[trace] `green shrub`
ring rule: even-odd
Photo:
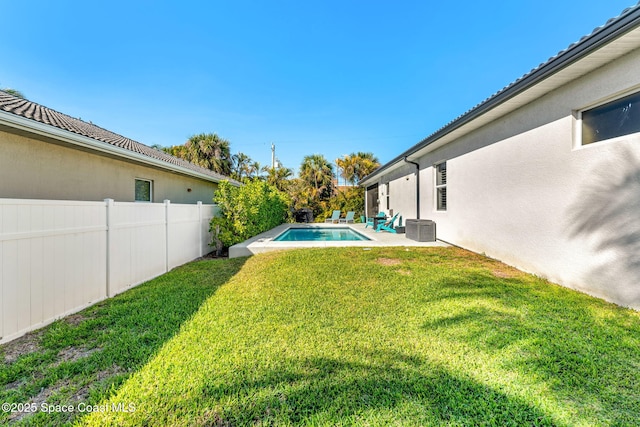
[[[324,210],[314,219],[318,222],[324,222],[325,219],[331,217],[333,210],[341,210],[343,216],[349,211],[354,211],[356,214],[355,222],[360,222],[360,215],[364,215],[364,205],[365,201],[364,194],[365,189],[361,187],[351,187],[335,193]]]
[[[274,187],[262,181],[248,182],[238,188],[225,181],[221,181],[212,201],[217,204],[220,210],[219,216],[214,217],[210,223],[210,230],[214,235],[212,244],[220,250],[222,246],[228,247],[268,230],[286,221],[288,216],[288,197]]]

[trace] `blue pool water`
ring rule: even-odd
[[[365,236],[360,234],[348,227],[324,227],[298,228],[292,227],[276,237],[273,241],[342,241],[371,240]]]

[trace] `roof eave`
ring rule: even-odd
[[[452,132],[471,122],[489,111],[538,84],[602,47],[631,31],[639,25],[640,19],[640,5],[627,10],[617,18],[594,31],[591,35],[583,37],[580,41],[574,44],[534,70],[514,82],[486,100],[391,160],[360,181],[363,186],[375,181],[374,178],[426,147]]]
[[[217,183],[223,180],[176,165],[119,147],[81,135],[8,112],[0,111],[0,124],[8,127],[61,141],[71,145],[131,161],[148,165],[154,167],[212,182]],[[234,185],[238,186],[240,184],[231,179],[227,179]]]

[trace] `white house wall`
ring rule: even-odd
[[[575,111],[606,101],[627,91],[640,89],[640,49],[629,54],[515,111],[420,158],[421,217],[436,220],[437,238],[490,256],[568,287],[575,288],[620,304],[640,308],[640,134],[582,146],[577,141]],[[404,176],[382,176],[379,181],[390,180],[392,191],[408,195],[391,199],[391,209],[409,212],[411,208],[409,195],[415,191],[415,176],[403,168]],[[447,160],[447,212],[435,211],[433,163]]]
[[[386,175],[381,182],[378,188],[379,198],[379,207],[378,211],[384,212],[388,215],[395,215],[397,212],[403,219],[403,223],[406,218],[417,218],[416,197],[416,183],[417,177],[415,173],[416,169],[414,165],[409,164],[398,169],[392,174]],[[387,182],[389,185],[389,209],[387,209]]]

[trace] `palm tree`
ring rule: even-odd
[[[336,164],[341,168],[341,175],[345,180],[353,185],[357,184],[362,179],[371,173],[381,165],[378,160],[372,153],[359,152],[344,156],[340,159],[336,159]]]
[[[341,158],[336,159],[336,164],[340,169],[340,175],[348,182],[352,185],[354,185],[357,179],[356,174],[357,166],[356,157],[352,155],[345,155]]]
[[[333,166],[321,154],[314,154],[305,156],[301,165],[299,174],[301,179],[306,182],[311,189],[313,189],[312,193],[314,197],[321,201],[329,199],[333,193],[333,177],[334,179]]]
[[[264,179],[261,175],[261,173],[264,169],[258,161],[252,161],[248,166],[248,176],[252,179]]]
[[[168,154],[178,158],[187,159],[187,154],[186,149],[184,145],[177,145],[175,146],[165,147],[161,149]]]
[[[191,137],[185,144],[186,154],[186,159],[192,163],[214,171],[227,176],[231,174],[232,162],[229,145],[229,141],[221,138],[215,133],[210,133],[206,134],[202,133]]]
[[[265,166],[262,170],[267,173],[266,178],[266,182],[271,185],[275,186],[278,190],[282,191],[286,191],[288,186],[289,179],[293,174],[292,169],[281,166],[274,168]]]
[[[245,177],[250,177],[250,170],[251,158],[247,155],[241,152],[237,152],[239,153],[232,155],[233,169],[231,176],[236,180],[241,181]]]
[[[355,154],[359,160],[356,174],[358,182],[375,171],[377,169],[380,167],[380,163],[377,157],[373,153],[367,152],[359,152]]]

